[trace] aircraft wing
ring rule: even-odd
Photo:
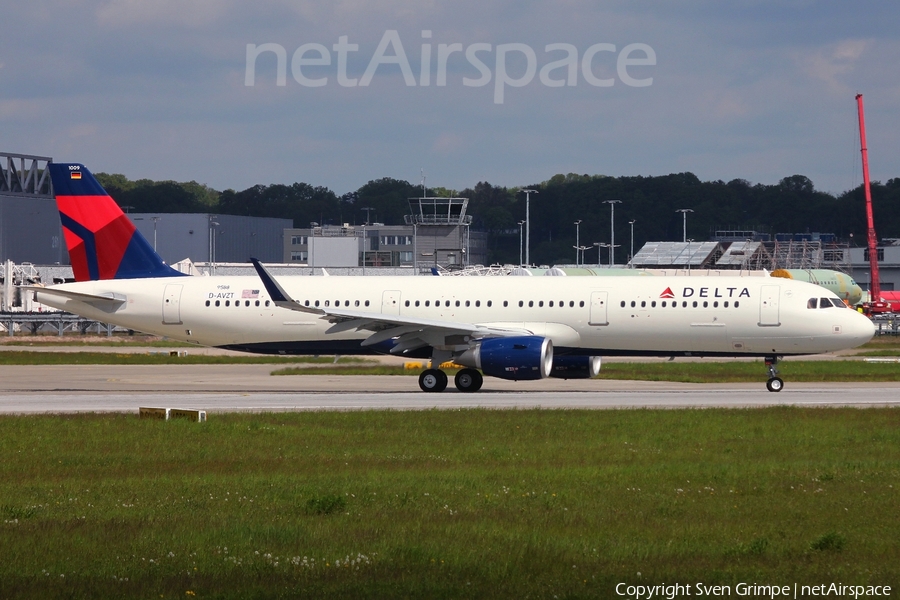
[[[440,347],[468,345],[471,339],[533,335],[530,331],[523,329],[489,327],[477,324],[408,317],[377,312],[349,310],[338,308],[313,308],[302,305],[291,297],[257,259],[251,259],[266,289],[276,306],[309,314],[315,314],[334,324],[325,333],[336,333],[353,330],[367,330],[373,333],[360,344],[365,347],[396,339],[390,352],[397,353],[426,346]]]

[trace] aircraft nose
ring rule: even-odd
[[[867,317],[854,311],[851,315],[854,317],[849,325],[847,333],[850,333],[857,345],[863,344],[871,340],[875,333],[876,329],[874,323]]]

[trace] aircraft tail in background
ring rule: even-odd
[[[85,166],[75,163],[49,163],[49,169],[72,268],[76,281],[162,277],[184,276],[166,264]]]

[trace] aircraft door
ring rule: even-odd
[[[592,291],[590,299],[590,308],[589,325],[604,326],[608,325],[607,309],[608,305],[608,291]]]
[[[759,326],[780,326],[779,306],[780,286],[776,285],[763,285],[761,288],[759,318]]]
[[[382,314],[386,314],[399,315],[400,311],[400,298],[401,294],[400,291],[394,290],[383,291],[382,310],[381,309]]]
[[[180,311],[180,299],[183,286],[179,284],[169,284],[165,286],[162,311],[163,313],[163,324],[181,324]]]

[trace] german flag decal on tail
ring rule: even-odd
[[[76,281],[154,277],[171,277],[183,275],[165,264],[116,203],[82,164],[49,163],[49,169],[71,264]]]

